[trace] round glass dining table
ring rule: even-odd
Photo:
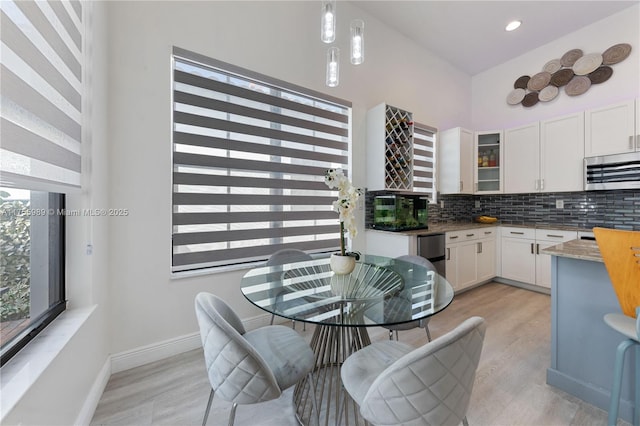
[[[254,305],[272,314],[299,322],[312,323],[316,325],[311,341],[311,346],[315,354],[314,385],[316,390],[320,424],[363,424],[356,406],[342,389],[339,373],[340,366],[349,355],[370,343],[367,327],[381,327],[418,322],[432,316],[445,309],[453,300],[454,290],[444,277],[423,266],[396,259],[379,256],[365,255],[360,258],[351,274],[337,275],[331,270],[329,258],[324,258],[286,263],[280,265],[259,267],[249,270],[242,279],[241,288],[243,295]],[[311,424],[312,408],[310,386],[306,379],[297,384],[294,393],[294,402],[298,419],[303,424]]]

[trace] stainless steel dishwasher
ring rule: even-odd
[[[444,233],[436,233],[432,234],[418,235],[418,246],[417,251],[418,255],[427,259],[435,266],[437,272],[441,275],[446,277],[446,263],[445,256],[446,252],[445,245],[446,245]]]

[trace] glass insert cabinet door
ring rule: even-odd
[[[475,175],[476,180],[475,187],[475,193],[503,193],[503,170],[502,166],[503,162],[503,144],[502,146],[503,134],[501,131],[480,131],[476,133],[475,154],[476,152]]]

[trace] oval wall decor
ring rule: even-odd
[[[584,54],[583,50],[577,48],[569,50],[563,54],[561,58],[552,59],[543,64],[542,71],[531,75],[522,75],[515,80],[512,90],[508,93],[506,100],[509,105],[516,105],[520,104],[525,107],[531,107],[540,102],[544,103],[555,99],[560,92],[560,88],[564,87],[564,92],[569,96],[577,96],[586,93],[592,85],[602,84],[611,78],[613,74],[613,68],[610,66],[621,62],[629,56],[632,50],[631,43],[619,43],[608,48],[602,53],[592,53]]]

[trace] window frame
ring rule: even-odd
[[[66,222],[64,214],[66,199],[65,194],[49,192],[44,192],[48,195],[47,210],[48,224],[47,228],[48,254],[48,275],[49,307],[35,318],[31,319],[29,325],[13,337],[7,342],[2,342],[8,346],[0,348],[0,366],[4,366],[8,362],[66,309],[66,275],[65,271],[66,261]],[[30,281],[30,294],[33,283]],[[48,214],[53,210],[56,214]]]

